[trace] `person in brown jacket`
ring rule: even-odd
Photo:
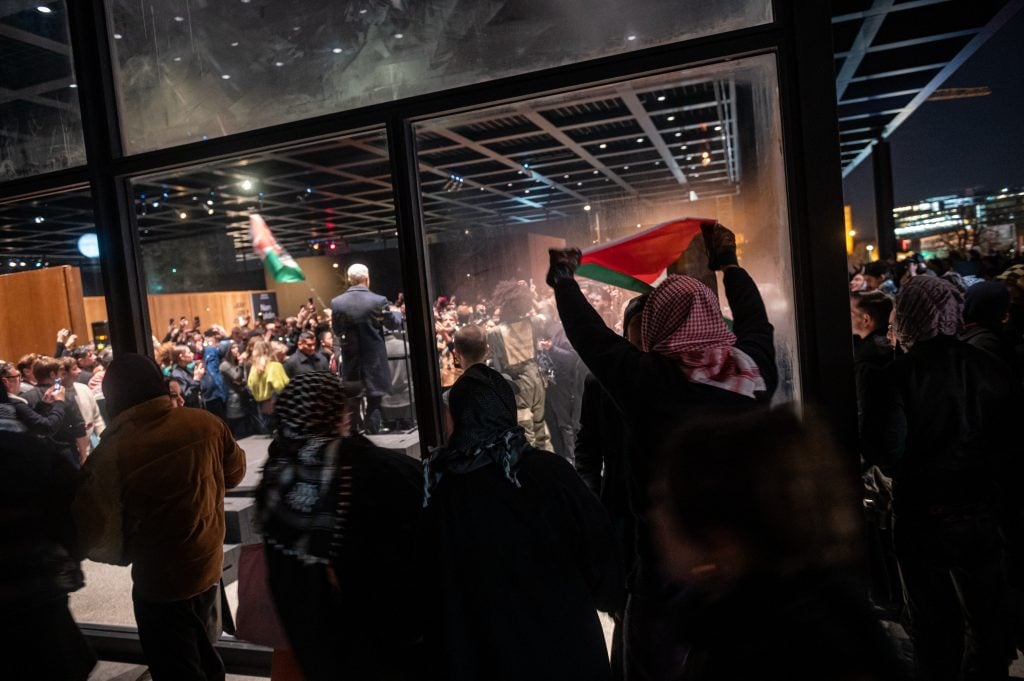
[[[154,681],[222,680],[225,676],[224,666],[213,646],[220,634],[220,582],[223,560],[225,490],[239,484],[245,473],[245,455],[222,420],[200,409],[173,409],[160,370],[150,357],[124,352],[111,363],[102,384],[111,421],[98,448],[87,461],[73,507],[81,549],[89,559],[132,566],[134,608],[140,641]]]

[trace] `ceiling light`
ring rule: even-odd
[[[530,189],[526,189],[525,192],[525,194],[529,194],[530,193]]]
[[[99,249],[97,235],[94,233],[85,233],[78,240],[77,245],[79,252],[84,256],[91,259],[99,258]]]
[[[334,269],[338,269],[339,268],[339,264],[337,263],[333,263],[332,266]]]
[[[681,132],[676,132],[674,136],[676,137],[680,137],[681,136]]]
[[[640,137],[642,138],[637,138],[636,141],[638,143],[642,143],[644,142],[644,138]]]
[[[866,250],[869,251],[869,252],[874,250],[874,245],[870,244],[869,243],[866,247]]]
[[[582,186],[582,182],[577,182],[576,185],[578,186]]]
[[[182,58],[179,56],[175,57],[173,59],[174,62],[181,62]]]
[[[712,162],[710,157],[704,157],[701,162],[703,166],[708,166]]]
[[[207,205],[211,205],[212,206],[214,202],[213,201],[208,199],[207,202],[206,200]]]
[[[637,223],[636,226],[636,228],[641,228],[642,224],[643,223]]]
[[[666,97],[663,95],[661,95],[657,97],[657,101],[662,102],[666,100]]]
[[[696,201],[698,200],[698,196],[696,192],[692,190],[689,193],[689,197],[690,201]]]
[[[221,77],[222,79],[227,80],[231,78],[232,77],[228,74],[223,74]]]
[[[566,173],[563,177],[564,179],[568,179],[569,177],[568,173],[567,175]]]
[[[715,126],[714,130],[717,132],[722,130],[722,126],[718,125],[720,126]]]
[[[277,67],[281,67],[285,64],[282,62],[278,61],[273,64]]]
[[[634,35],[630,35],[626,37],[628,41],[634,41],[636,40],[636,36]]]
[[[46,220],[42,216],[38,216],[33,219],[36,224],[40,224]]]
[[[239,46],[239,42],[235,41],[230,44],[231,47],[235,47]]]
[[[673,115],[667,117],[667,121],[669,121],[670,122],[675,120],[675,116]]]
[[[367,13],[367,9],[364,8],[359,11],[359,14],[365,14]]]
[[[404,38],[404,34],[400,33],[393,34],[395,39],[402,39]]]
[[[183,211],[179,213],[179,218],[183,220],[186,219],[187,219],[188,216],[186,212]]]
[[[244,179],[240,184],[241,188],[246,191],[251,190],[253,185],[250,179]]]
[[[184,17],[179,16],[175,16],[174,19],[174,21],[178,22],[182,22],[184,21]]]
[[[215,211],[214,210],[213,208],[209,208],[207,212],[209,216],[210,215],[213,215]]]
[[[688,147],[688,145],[684,144],[683,146],[682,144],[680,148],[683,150],[686,150]]]
[[[607,148],[607,144],[605,143],[601,143],[599,146],[600,149],[604,149]]]
[[[600,172],[597,170],[593,170],[593,174],[596,175]]]
[[[629,167],[631,167],[627,165],[623,167],[623,170],[629,170]]]
[[[155,208],[159,207],[160,204],[159,201],[154,201],[152,205]]]
[[[53,10],[47,6],[43,5],[36,7],[36,9],[39,13],[46,14],[51,14]]]
[[[118,33],[114,33],[113,37],[115,38],[113,39],[119,40],[123,38],[122,34]]]
[[[337,47],[336,47],[331,50],[335,54],[340,54],[343,52],[343,48]]]
[[[592,209],[590,204],[587,204],[583,206],[583,210],[588,212]]]

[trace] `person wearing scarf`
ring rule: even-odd
[[[710,270],[722,270],[725,292],[735,319],[732,332],[725,326],[715,294],[691,276],[670,275],[651,293],[642,313],[640,349],[608,328],[580,290],[570,259],[555,250],[546,282],[554,289],[559,315],[571,344],[594,376],[621,408],[629,435],[627,447],[631,510],[636,526],[636,555],[627,584],[629,594],[624,624],[624,664],[627,678],[673,679],[687,648],[668,634],[682,590],[659,571],[648,521],[652,461],[669,436],[688,419],[747,412],[768,404],[778,382],[772,326],[755,283],[738,264],[734,234],[717,224],[708,254]]]
[[[878,380],[865,407],[862,437],[865,459],[893,477],[894,539],[910,620],[919,678],[956,678],[966,669],[965,678],[1006,678],[1007,648],[1011,633],[1019,640],[1022,632],[1010,632],[1006,617],[1004,536],[1013,575],[1019,574],[1022,552],[1021,509],[1018,485],[1023,472],[1019,442],[1014,442],[1012,427],[1024,411],[1020,391],[1009,371],[996,359],[956,338],[962,329],[964,296],[953,284],[936,277],[914,277],[903,286],[895,301],[893,331],[905,352],[877,374]]]
[[[597,610],[611,611],[620,606],[622,571],[608,515],[568,462],[554,454],[529,446],[523,428],[517,424],[515,395],[505,377],[480,363],[469,367],[451,389],[449,404],[454,426],[449,446],[434,451],[424,464],[425,507],[420,552],[427,678],[447,681],[508,680],[606,681],[611,673]]]
[[[416,677],[420,634],[414,553],[414,531],[422,503],[422,469],[411,457],[376,447],[363,435],[350,433],[351,403],[359,394],[355,384],[346,384],[330,372],[313,372],[297,375],[278,396],[275,408],[279,423],[257,493],[257,508],[264,539],[270,589],[282,625],[306,680],[347,679],[398,681]]]

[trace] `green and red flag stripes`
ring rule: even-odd
[[[644,293],[651,291],[665,274],[666,269],[678,260],[687,249],[694,237],[700,235],[702,224],[714,226],[716,220],[696,218],[684,218],[663,223],[624,238],[589,249],[583,253],[577,275],[629,290]]]
[[[304,281],[305,277],[300,267],[285,249],[279,245],[266,223],[260,215],[253,213],[250,217],[250,237],[255,251],[275,281],[283,283],[291,283]]]

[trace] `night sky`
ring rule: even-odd
[[[993,93],[989,96],[924,103],[890,136],[896,206],[907,204],[926,198],[957,193],[971,187],[999,190],[1003,187],[1024,187],[1024,14],[1022,10],[983,45],[968,61],[943,84],[943,88],[988,86]],[[854,224],[862,234],[873,233],[875,225],[871,161],[869,156],[843,181],[847,204],[852,205]]]

